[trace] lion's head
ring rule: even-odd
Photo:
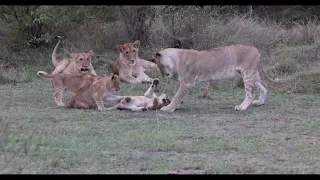
[[[122,61],[123,59],[125,63],[131,66],[134,66],[137,62],[139,49],[140,45],[140,41],[138,40],[137,40],[133,43],[127,43],[122,45],[118,45],[117,47],[120,52],[120,58]]]
[[[165,106],[169,105],[171,102],[166,94],[164,94],[166,93],[162,94],[158,97],[159,101],[162,101],[161,104],[162,107]]]
[[[91,49],[88,53],[71,53],[70,55],[71,59],[74,59],[76,67],[76,68],[84,74],[89,72],[89,68],[91,64],[92,60],[93,52]]]
[[[118,75],[111,73],[110,72],[111,76],[110,80],[111,84],[110,82],[109,87],[112,92],[116,92],[120,91],[119,82],[120,79]]]
[[[153,55],[153,57],[152,62],[156,63],[159,69],[162,76],[165,77],[172,78],[174,74],[173,65],[171,59],[171,57],[162,57],[164,56],[160,53],[158,52]]]
[[[171,102],[167,96],[166,94],[163,94],[161,95],[156,98],[155,97],[153,101],[153,105],[152,109],[159,109],[170,104]]]

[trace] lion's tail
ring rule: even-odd
[[[58,62],[56,58],[56,52],[59,45],[61,41],[62,36],[61,38],[61,36],[57,36],[55,37],[60,39],[59,40],[54,49],[52,55],[52,62],[54,66],[57,66]]]
[[[38,70],[37,75],[44,78],[53,78],[58,74],[49,74],[43,71],[39,71]]]
[[[280,84],[290,80],[290,78],[282,79],[277,79],[279,78],[272,79],[267,75],[265,70],[264,70],[262,62],[261,61],[258,68],[259,68],[258,70],[262,78],[266,80],[270,83],[276,84]]]

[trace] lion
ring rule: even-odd
[[[77,90],[70,103],[67,107],[72,108],[85,109],[97,107],[99,111],[105,111],[106,109],[104,106],[104,99],[113,99],[113,101],[119,101],[121,97],[119,96],[115,96],[114,93],[120,91],[119,82],[119,76],[111,73],[110,74],[109,76],[104,76],[100,78],[88,86],[85,86]]]
[[[119,103],[112,107],[108,108],[108,110],[118,109],[123,110],[140,111],[144,111],[149,110],[147,109],[154,110],[159,109],[171,103],[170,102],[170,101],[165,93],[164,93],[159,96],[157,96],[154,92],[156,88],[159,83],[159,79],[154,79],[152,83],[148,89],[144,94],[144,96],[132,96],[124,97],[119,100]]]
[[[184,98],[189,89],[201,82],[210,82],[212,85],[235,77],[238,75],[242,77],[245,89],[245,100],[239,105],[235,105],[235,110],[246,110],[250,104],[259,105],[264,105],[267,94],[267,89],[262,83],[260,75],[269,82],[274,83],[283,82],[279,80],[274,80],[267,76],[262,66],[259,50],[252,46],[248,46],[240,44],[233,45],[200,51],[192,49],[182,49],[168,48],[154,54],[153,57],[160,70],[163,77],[172,78],[177,73],[180,84],[180,86],[169,105],[161,108],[159,111],[172,112],[176,109],[179,109]],[[254,100],[252,89],[255,85],[260,91],[260,95],[258,100]]]
[[[52,78],[53,80],[54,93],[53,97],[56,104],[56,105],[60,107],[65,105],[62,101],[63,93],[66,91],[73,93],[75,93],[79,88],[84,87],[88,86],[92,83],[100,78],[102,76],[97,76],[90,74],[67,74],[63,73],[51,74],[47,74],[47,73],[43,71],[39,71],[38,70],[37,75],[44,78]]]
[[[118,58],[113,62],[112,67],[112,72],[115,74],[119,75],[121,81],[123,81],[131,84],[144,83],[151,83],[153,79],[148,76],[144,71],[147,69],[149,69],[153,68],[157,69],[157,65],[155,63],[142,59],[141,60],[138,56],[140,46],[140,42],[141,41],[137,40],[135,42],[131,43],[127,43],[122,45],[118,45],[117,48],[119,50],[120,54]]]
[[[53,51],[52,56],[52,63],[55,67],[54,71],[51,74],[63,73],[68,74],[88,74],[97,75],[93,67],[92,62],[93,51],[91,49],[89,52],[85,53],[86,52],[78,53],[72,53],[70,54],[70,58],[65,58],[59,61],[57,61],[56,56],[57,47],[58,47],[61,41],[61,38],[56,45]]]

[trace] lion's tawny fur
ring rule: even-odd
[[[177,74],[180,82],[180,87],[169,105],[161,108],[161,111],[173,112],[175,109],[179,109],[185,95],[191,87],[200,82],[209,82],[214,83],[233,78],[239,74],[243,79],[246,93],[244,101],[239,105],[235,106],[235,110],[245,110],[252,103],[258,105],[264,104],[267,93],[267,90],[261,80],[260,75],[266,80],[274,83],[278,82],[271,79],[265,74],[260,57],[260,53],[256,47],[237,44],[223,47],[200,51],[192,49],[182,49],[168,48],[154,54],[154,59],[160,70],[162,76],[172,78],[174,74]],[[260,92],[259,100],[253,100],[252,89],[254,86],[258,88]]]
[[[71,53],[69,58],[66,57],[59,61],[56,58],[56,53],[58,45],[60,44],[61,40],[59,40],[54,49],[52,55],[52,63],[55,67],[54,72],[53,70],[52,74],[60,73],[71,74],[88,74],[97,75],[93,67],[92,62],[93,51],[91,49],[89,52],[75,53]]]
[[[73,96],[71,101],[68,107],[73,108],[83,108],[85,109],[90,108],[97,107],[99,111],[104,111],[105,109],[103,99],[109,99],[105,97],[107,96],[111,96],[115,98],[114,93],[120,90],[119,83],[119,79],[118,75],[114,75],[112,74],[107,76],[107,75],[100,78],[88,86],[83,87],[76,91],[75,95]],[[117,100],[117,101],[121,98],[115,100]]]
[[[159,109],[169,104],[171,102],[170,101],[165,93],[164,93],[159,96],[155,93],[154,92],[157,87],[159,80],[155,78],[153,82],[143,96],[124,96],[119,100],[118,104],[117,104],[112,107],[106,109],[110,110],[117,109],[123,110],[138,111],[144,111],[149,109],[152,110]]]
[[[65,91],[68,91],[73,93],[80,89],[80,88],[88,86],[96,80],[100,78],[100,76],[96,76],[91,74],[86,74],[82,75],[76,74],[67,74],[63,73],[51,74],[47,74],[47,73],[43,71],[39,71],[38,70],[37,75],[44,78],[52,78],[53,80],[54,93],[53,97],[55,102],[57,106],[64,106],[66,105],[62,102],[62,98]]]
[[[157,67],[155,63],[142,59],[138,58],[140,46],[140,41],[138,40],[132,43],[126,43],[122,45],[118,45],[117,47],[120,53],[118,58],[113,62],[112,67],[112,72],[119,75],[121,81],[122,81],[133,84],[140,83],[151,83],[153,79],[148,76],[144,71],[147,69],[151,69],[152,68],[157,69]]]

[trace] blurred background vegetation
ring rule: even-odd
[[[256,46],[261,52],[263,61],[267,68],[268,75],[276,77],[289,76],[295,77],[288,86],[283,88],[283,92],[298,93],[311,93],[320,92],[319,73],[320,66],[319,53],[319,21],[320,15],[319,6],[171,6],[164,5],[160,6],[0,6],[0,32],[1,36],[0,61],[0,83],[14,83],[29,82],[36,77],[35,72],[39,70],[52,71],[51,56],[52,51],[57,41],[54,37],[59,35],[64,37],[57,53],[58,58],[73,52],[93,50],[95,54],[93,64],[97,71],[104,72],[108,71],[110,63],[115,60],[118,55],[116,45],[140,40],[142,44],[139,57],[149,60],[153,52],[158,51],[162,48],[178,45],[182,48],[190,48],[202,50],[239,43]]]

